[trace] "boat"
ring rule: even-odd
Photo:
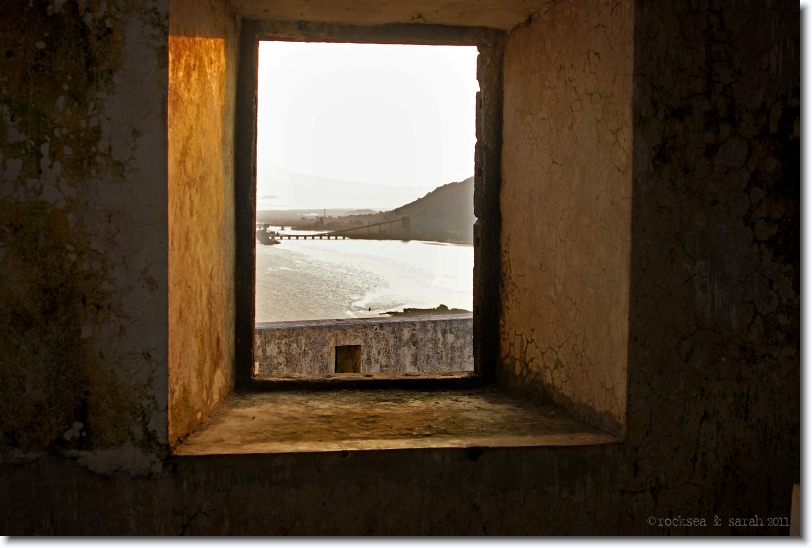
[[[271,230],[269,225],[265,224],[258,224],[256,230],[256,238],[261,244],[268,245],[273,245],[282,243],[277,239],[279,233]]]

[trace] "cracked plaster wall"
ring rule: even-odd
[[[171,0],[169,17],[169,73],[168,128],[169,185],[168,196],[169,226],[169,340],[169,439],[174,443],[204,421],[234,385],[234,277],[235,245],[233,160],[236,71],[238,59],[239,21],[225,2],[210,0],[203,4],[189,0]]]
[[[137,462],[134,471],[154,468],[166,438],[166,292],[166,4],[160,1],[66,0],[18,2],[0,1],[2,68],[0,72],[0,282],[0,384],[3,394],[0,416],[0,453],[6,458],[26,458],[44,452],[75,456],[93,468],[113,469]]]
[[[505,48],[504,113],[501,204],[502,214],[502,296],[500,381],[521,390],[541,392],[589,422],[618,434],[625,425],[632,167],[632,100],[633,4],[620,0],[573,0],[559,4],[509,35]]]
[[[681,513],[788,515],[792,483],[800,480],[800,12],[796,4],[768,1],[678,3],[654,1],[637,3],[635,15],[634,191],[633,195],[627,440],[632,471],[628,490],[638,495],[628,510],[635,515],[679,508]]]

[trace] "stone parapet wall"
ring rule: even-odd
[[[343,345],[361,345],[361,372],[418,372],[441,371],[473,371],[472,332],[472,314],[363,319],[257,323],[255,334],[255,375],[323,374],[334,373],[335,347]]]

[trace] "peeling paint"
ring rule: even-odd
[[[162,459],[156,454],[144,451],[127,442],[122,446],[110,449],[91,451],[69,451],[68,455],[75,458],[81,466],[86,466],[90,471],[105,475],[110,475],[116,472],[124,472],[134,477],[149,475],[160,475],[162,468]]]
[[[150,379],[165,374],[165,327],[155,323],[151,310],[165,300],[158,285],[148,288],[139,280],[144,263],[152,264],[156,280],[167,253],[158,245],[139,257],[127,246],[130,232],[160,243],[166,214],[154,197],[165,194],[166,163],[159,155],[137,158],[139,148],[165,149],[165,114],[161,106],[166,88],[165,63],[144,63],[144,52],[166,49],[160,38],[149,41],[134,35],[149,11],[146,5],[130,3],[122,9],[106,6],[110,24],[83,21],[84,9],[101,9],[100,2],[37,2],[19,9],[12,25],[5,22],[0,44],[5,60],[0,108],[2,113],[0,151],[0,279],[0,318],[0,381],[5,395],[0,420],[0,446],[3,452],[110,450],[127,442],[131,421],[148,423],[153,412],[166,408],[166,394],[154,391]],[[102,168],[89,168],[102,132],[79,113],[93,111],[99,92],[109,101],[93,114],[109,125],[142,135],[142,142],[124,142],[132,151],[106,159]],[[145,108],[128,113],[114,106],[137,96]],[[127,82],[116,81],[115,74],[137,64],[137,77]],[[134,174],[147,183],[123,191],[121,183]],[[161,451],[154,434],[143,442],[144,451]],[[160,359],[143,361],[145,349]]]

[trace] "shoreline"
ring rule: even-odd
[[[446,237],[435,237],[422,233],[413,232],[407,233],[386,233],[381,233],[352,235],[348,234],[341,234],[342,238],[350,240],[398,241],[406,242],[413,241],[432,243],[440,243],[469,246],[473,246],[473,237],[469,240],[463,239],[457,239]],[[272,224],[268,223],[269,227],[279,230],[284,226],[293,231],[304,233],[308,236],[312,234],[323,234],[337,230],[342,230],[329,227],[315,229],[311,226],[305,227],[290,225]]]
[[[385,314],[391,317],[417,316],[434,315],[465,314],[471,314],[472,311],[456,308],[450,309],[445,305],[442,304],[437,307],[432,309],[410,308],[404,308],[404,310],[400,312],[381,312],[381,317]]]

